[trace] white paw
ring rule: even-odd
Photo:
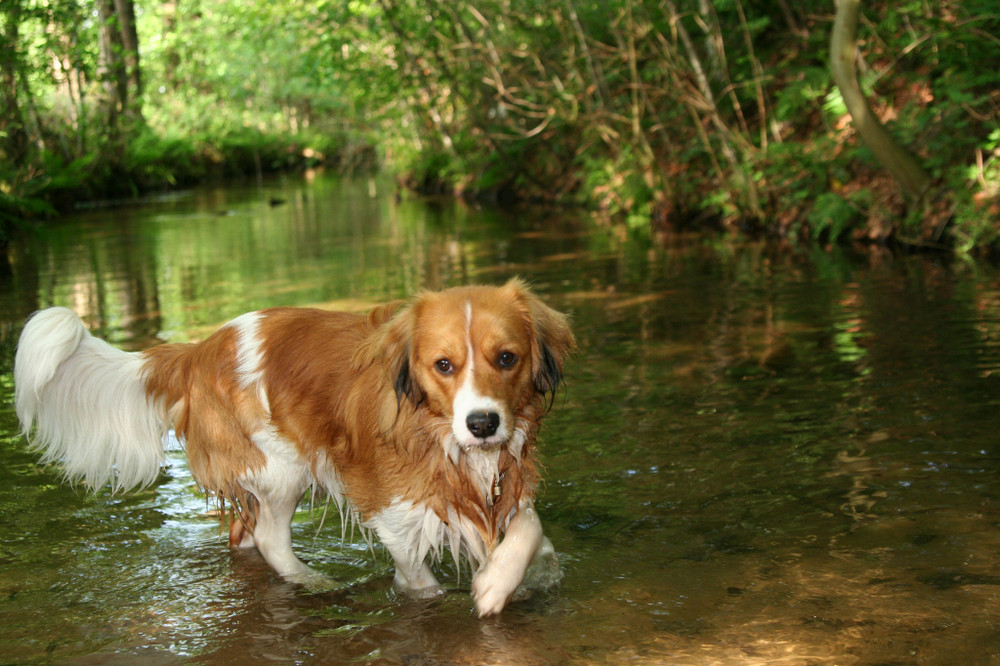
[[[514,577],[509,572],[497,571],[495,567],[487,566],[476,575],[472,584],[472,592],[478,616],[483,617],[499,614],[504,608],[520,581],[520,577]]]
[[[443,594],[443,590],[433,576],[429,574],[415,576],[415,580],[410,580],[397,569],[394,578],[394,586],[401,593],[411,598],[418,599],[429,599]]]
[[[422,600],[436,597],[444,594],[444,590],[438,585],[429,586],[421,588],[410,588],[397,585],[396,588],[399,592],[412,599]]]
[[[283,578],[287,581],[302,586],[308,593],[322,593],[331,592],[342,588],[343,584],[328,576],[314,570],[308,569],[309,570],[283,575]]]

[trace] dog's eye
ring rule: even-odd
[[[446,375],[452,374],[454,371],[454,367],[448,358],[443,358],[436,361],[434,365],[439,372]]]
[[[518,360],[517,355],[511,352],[505,351],[499,354],[497,363],[500,368],[503,369],[512,367]]]

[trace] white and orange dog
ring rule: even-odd
[[[456,559],[467,558],[477,570],[471,588],[480,617],[500,612],[523,580],[533,558],[555,558],[532,505],[538,480],[535,440],[547,398],[560,384],[564,359],[576,346],[565,316],[544,305],[520,280],[513,280],[501,287],[471,286],[421,294],[409,302],[382,306],[365,315],[299,308],[272,308],[239,316],[202,342],[160,345],[141,352],[123,352],[90,335],[73,311],[56,307],[37,312],[24,327],[15,359],[16,409],[23,428],[48,461],[60,461],[69,479],[121,489],[151,484],[164,461],[164,436],[171,428],[184,443],[193,477],[204,489],[230,505],[230,546],[255,546],[272,568],[287,580],[309,584],[320,577],[292,553],[290,524],[297,505],[309,486],[329,494],[345,516],[374,532],[394,559],[396,587],[422,597],[441,591],[427,561],[449,548]]]

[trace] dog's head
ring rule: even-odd
[[[554,394],[562,378],[563,360],[576,346],[566,317],[542,303],[522,281],[515,279],[500,287],[472,286],[422,294],[379,327],[367,352],[383,362],[399,402],[408,401],[419,409],[424,409],[451,428],[446,439],[465,450],[506,446],[516,435],[519,419],[537,418],[537,411],[546,394]]]

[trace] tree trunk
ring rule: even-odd
[[[100,22],[99,33],[100,42],[98,75],[103,85],[106,129],[109,137],[113,139],[120,137],[123,121],[131,122],[139,117],[139,98],[141,82],[133,0],[97,0],[98,13]]]
[[[142,92],[142,83],[139,59],[139,49],[134,6],[134,0],[114,0],[123,51],[122,57],[124,61],[126,82],[129,89],[129,104],[126,111],[130,113],[138,114],[140,110],[140,100]]]
[[[4,11],[0,14],[0,70],[0,159],[11,165],[21,165],[26,158],[29,147],[29,141],[18,98],[19,82],[24,79],[19,76],[21,66],[18,56],[19,27],[21,10],[21,1],[5,3]]]
[[[834,82],[840,90],[845,104],[861,139],[885,169],[889,171],[897,181],[907,199],[914,203],[921,201],[930,184],[930,178],[914,157],[896,142],[876,117],[869,106],[858,81],[855,65],[857,50],[857,28],[860,0],[837,0],[837,7],[831,40],[831,69]]]

